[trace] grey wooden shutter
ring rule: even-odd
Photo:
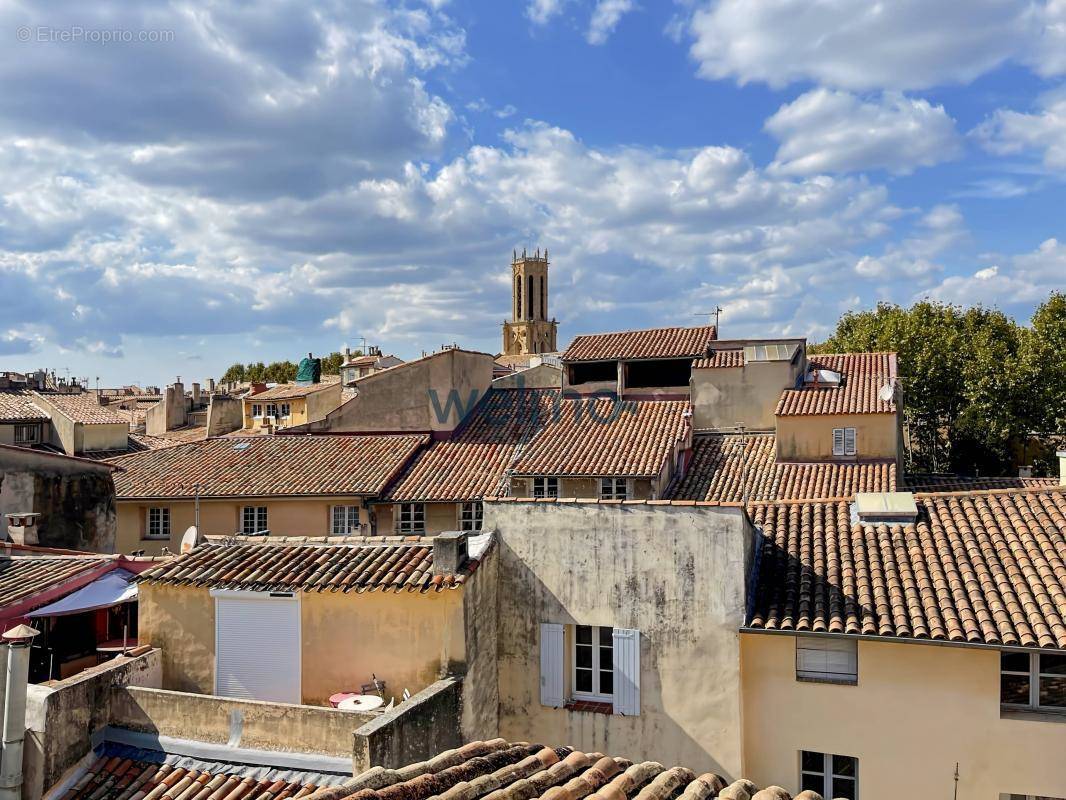
[[[564,706],[564,636],[563,625],[552,623],[540,623],[540,697],[542,706],[558,707]]]
[[[613,636],[614,699],[612,708],[615,714],[635,716],[640,714],[640,634],[638,630],[626,629],[614,629]]]

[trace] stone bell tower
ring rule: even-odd
[[[541,255],[539,247],[534,254],[527,254],[525,250],[520,256],[514,251],[512,263],[512,320],[503,324],[503,341],[502,354],[507,355],[522,355],[555,352],[557,348],[557,320],[547,318],[548,285],[547,276],[549,263],[547,250]]]

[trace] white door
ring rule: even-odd
[[[219,591],[213,593],[216,599],[216,639],[215,694],[222,696],[299,704],[301,700],[300,641],[300,605],[298,596],[286,593]]]

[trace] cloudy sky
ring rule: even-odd
[[[509,304],[507,272],[512,247],[549,247],[553,264],[550,312],[561,321],[561,343],[582,332],[701,321],[695,314],[721,305],[723,336],[826,334],[842,311],[924,297],[996,305],[1023,319],[1066,275],[1066,0],[895,0],[878,4],[836,0],[410,0],[400,5],[364,0],[268,2],[7,2],[0,7],[0,370],[46,366],[112,384],[216,376],[235,360],[276,360],[368,341],[407,358],[450,341],[495,353]]]

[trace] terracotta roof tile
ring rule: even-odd
[[[779,416],[841,414],[896,413],[895,399],[886,402],[877,397],[881,388],[897,377],[896,355],[892,353],[852,353],[833,355],[814,355],[809,358],[809,369],[823,369],[841,373],[845,378],[840,386],[819,386],[808,384],[801,388],[784,390],[774,413]]]
[[[569,747],[548,747],[541,744],[511,743],[498,739],[472,742],[440,754],[428,760],[389,771],[373,769],[356,776],[339,786],[309,794],[308,800],[339,800],[349,796],[363,800],[544,800],[672,800],[702,800],[715,797],[792,800],[792,796],[778,787],[767,787],[768,793],[756,793],[757,786],[744,778],[730,783],[714,773],[697,773],[685,767],[668,767],[653,761],[634,762],[624,758],[576,751]],[[808,791],[797,797],[806,800],[821,800],[821,795]]]
[[[454,439],[435,442],[419,455],[383,498],[398,501],[445,501],[468,500],[501,493],[501,480],[509,468],[514,475],[589,476],[657,476],[678,439],[686,433],[687,419],[683,415],[688,403],[680,401],[614,401],[606,398],[565,399],[556,390],[493,390],[484,398]]]
[[[194,484],[199,483],[201,497],[316,495],[377,495],[420,446],[430,441],[428,435],[332,436],[264,436],[255,437],[217,438],[137,453],[108,460],[126,470],[116,475],[116,494],[117,498],[194,497]]]
[[[602,360],[666,358],[697,358],[705,355],[708,346],[716,337],[716,329],[714,325],[695,327],[673,327],[576,336],[561,358],[565,362]]]
[[[909,474],[904,477],[907,490],[915,492],[949,492],[1006,489],[1051,487],[1059,485],[1059,478],[986,477],[973,477],[945,474]]]
[[[927,495],[918,497],[919,522],[896,526],[852,523],[847,502],[763,505],[754,507],[754,520],[765,536],[749,628],[881,636],[995,645],[1066,649],[1066,492],[1056,490]]]
[[[54,406],[65,416],[77,423],[86,424],[128,424],[128,419],[114,409],[100,405],[95,396],[87,393],[72,394],[64,393],[35,393],[41,400]]]
[[[19,389],[15,390],[0,390],[0,423],[41,422],[48,421],[50,418],[46,410],[35,404],[33,395],[29,390]]]
[[[244,400],[251,402],[258,402],[262,400],[273,400],[305,397],[316,392],[331,388],[338,382],[339,378],[334,375],[334,380],[325,381],[315,384],[302,385],[294,384],[280,384],[257,394],[245,396]]]
[[[684,478],[672,486],[668,494],[669,498],[739,502],[744,498],[743,487],[746,478],[749,501],[845,498],[860,492],[896,491],[896,466],[894,461],[886,460],[847,463],[829,462],[777,462],[774,434],[747,434],[745,445],[741,434],[706,434],[693,437],[693,454]]]
[[[714,350],[706,357],[698,359],[693,363],[693,369],[730,368],[741,368],[745,366],[745,360],[743,348],[731,349]]]
[[[176,446],[181,442],[172,439],[131,432],[128,436],[128,447],[124,450],[88,451],[82,455],[86,458],[97,460],[108,460],[134,453]]]
[[[212,541],[143,573],[138,580],[149,583],[267,591],[337,591],[361,593],[375,591],[438,591],[459,588],[480,562],[470,558],[458,574],[433,576],[433,539],[429,537],[352,537],[291,543],[283,539],[249,541],[250,537],[235,537],[232,544]]]
[[[114,560],[109,556],[14,556],[0,558],[0,608],[24,601],[36,595],[54,588],[85,574],[103,567]]]

